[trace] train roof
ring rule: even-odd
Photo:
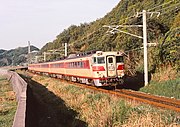
[[[89,57],[95,54],[97,54],[97,57],[99,53],[112,54],[117,51],[102,52],[104,51],[98,51],[92,50],[94,51],[90,51],[81,53],[71,54],[67,57],[63,57],[58,59],[55,61],[50,61],[38,63],[33,63],[36,64],[41,64],[54,63],[59,62],[63,60],[68,60],[78,58]],[[121,52],[116,52],[119,53],[120,55],[124,54]]]

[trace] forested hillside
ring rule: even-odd
[[[169,64],[173,66],[177,70],[179,70],[180,61],[180,8],[180,4],[179,0],[121,0],[117,6],[113,10],[107,14],[102,18],[97,20],[90,23],[83,23],[78,26],[72,25],[57,36],[53,41],[46,44],[41,50],[42,52],[54,49],[62,50],[64,43],[68,43],[69,47],[68,53],[75,52],[82,52],[92,50],[115,51],[123,51],[130,57],[132,66],[133,65],[136,70],[142,71],[143,63],[142,58],[143,54],[142,45],[142,39],[137,38],[123,33],[109,34],[106,33],[108,29],[103,27],[105,25],[137,25],[142,24],[142,15],[137,16],[137,12],[142,12],[142,10],[146,10],[149,12],[160,12],[160,15],[154,13],[153,15],[147,14],[148,43],[154,43],[158,44],[154,47],[149,47],[148,52],[149,62],[149,66],[151,70],[155,70],[157,66],[161,65]],[[122,28],[121,30],[132,33],[137,35],[142,36],[142,28]]]
[[[8,50],[4,50],[0,49],[0,67],[2,66],[6,66],[13,65],[13,66],[17,65],[21,65],[25,63],[27,63],[27,57],[28,51],[28,47],[17,47],[19,48]],[[35,51],[33,50],[39,51],[39,49],[37,47],[33,46],[31,46],[31,51]]]

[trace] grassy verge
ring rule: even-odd
[[[169,97],[173,97],[177,99],[180,99],[180,78],[175,78],[177,79],[172,79],[165,81],[159,81],[161,82],[155,81],[151,81],[149,85],[140,89],[140,91],[153,94],[156,95],[164,96]]]
[[[16,103],[14,92],[13,93],[12,88],[10,84],[6,79],[7,78],[1,77],[0,78],[0,127],[11,127],[13,123],[14,116],[16,111],[17,105],[17,101]]]
[[[44,85],[47,89],[51,91],[57,96],[64,100],[67,106],[79,112],[78,119],[87,122],[89,127],[107,127],[112,126],[110,127],[129,126],[129,127],[136,126],[172,126],[170,125],[178,126],[179,119],[180,115],[177,113],[169,110],[165,110],[154,108],[150,106],[135,102],[136,101],[126,101],[115,96],[111,96],[106,94],[97,92],[90,90],[81,88],[71,85],[68,84],[59,80],[54,80],[50,78],[36,75],[35,74],[32,78],[32,79]]]

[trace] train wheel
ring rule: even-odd
[[[87,84],[93,86],[95,86],[95,84],[93,80],[94,79],[87,79],[88,84],[87,82]]]
[[[124,84],[124,80],[122,79],[120,79],[118,84],[121,85],[123,85]]]

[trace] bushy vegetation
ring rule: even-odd
[[[173,0],[175,1],[167,0],[150,0],[152,1],[144,0],[121,0],[117,6],[113,10],[107,14],[102,18],[90,23],[83,23],[78,26],[72,25],[67,29],[66,29],[61,33],[53,41],[46,44],[41,50],[43,52],[52,49],[62,49],[64,44],[64,43],[68,43],[70,48],[69,49],[69,53],[74,52],[80,52],[92,50],[115,51],[121,50],[123,51],[127,51],[138,48],[142,47],[142,40],[122,33],[118,33],[113,35],[106,35],[107,28],[103,28],[104,25],[118,25],[127,24],[129,25],[142,24],[142,17],[127,18],[125,17],[130,17],[136,15],[136,12],[142,12],[143,9],[153,11],[157,11],[162,12],[158,18],[156,13],[152,16],[148,15],[147,23],[148,27],[147,26],[148,32],[148,43],[157,43],[157,46],[150,49],[151,50],[151,54],[148,59],[151,60],[149,67],[155,70],[157,66],[171,63],[175,68],[175,69],[179,70],[179,48],[180,46],[178,42],[180,42],[179,31],[179,26],[180,22],[179,17],[180,17],[179,8],[179,0]],[[135,69],[139,69],[140,66],[142,66],[142,57],[143,53],[138,51],[140,53],[136,53],[136,55],[131,58],[131,61],[135,61],[136,65]],[[142,28],[123,28],[122,30],[130,32],[142,36]],[[169,3],[159,7],[156,7],[165,3]],[[135,64],[132,62],[132,66]]]
[[[161,81],[161,82],[154,81],[150,82],[149,86],[144,87],[140,89],[140,91],[153,94],[156,95],[164,96],[169,97],[173,97],[177,99],[180,99],[180,78],[176,78],[178,79],[173,79],[165,81]]]
[[[15,99],[15,95],[10,84],[6,79],[7,78],[1,77],[0,78],[0,126],[3,127],[11,127],[13,125],[13,121],[17,106],[16,100]]]

